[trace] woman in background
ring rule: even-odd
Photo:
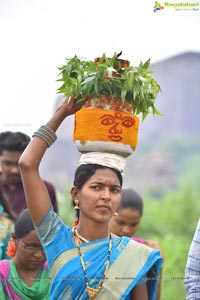
[[[47,265],[46,257],[40,242],[37,236],[31,219],[27,208],[21,212],[15,224],[12,240],[9,244],[7,254],[13,258],[0,261],[0,300],[49,300],[50,284],[49,271]]]
[[[143,200],[141,196],[135,190],[130,188],[125,188],[127,189],[122,189],[121,200],[116,213],[111,219],[110,224],[110,228],[111,232],[117,236],[126,236],[140,243],[142,243],[152,248],[160,251],[162,257],[163,257],[162,252],[160,246],[157,242],[150,240],[145,240],[139,237],[135,237],[135,235],[140,226],[141,219],[143,214]],[[158,281],[158,286],[156,298],[158,300],[160,299],[161,289],[161,280]]]

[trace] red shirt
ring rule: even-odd
[[[11,205],[16,213],[18,214],[23,210],[26,208],[27,208],[25,196],[22,183],[17,185],[16,186],[14,190],[10,190],[9,186],[5,185],[3,187],[3,191],[6,195]],[[44,181],[45,184],[49,193],[49,195],[51,199],[53,207],[56,212],[58,212],[58,208],[56,195],[54,186],[50,183],[46,181]]]

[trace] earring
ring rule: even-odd
[[[6,254],[11,257],[14,257],[16,253],[16,243],[11,239],[8,244]]]
[[[116,212],[114,212],[114,216],[118,216],[118,213]]]
[[[79,210],[80,209],[79,205],[79,201],[78,200],[74,200],[75,204],[74,209]]]

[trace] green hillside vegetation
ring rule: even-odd
[[[160,244],[164,254],[164,267],[162,277],[162,296],[161,300],[178,300],[185,299],[185,291],[183,281],[185,266],[189,249],[199,217],[200,205],[199,199],[200,195],[200,191],[189,184],[187,186],[186,181],[180,184],[176,191],[170,192],[160,201],[156,201],[150,198],[145,199],[144,208],[145,206],[143,220],[138,235],[148,239],[157,240]]]
[[[125,186],[132,186],[144,196],[150,195],[158,199],[163,198],[166,193],[171,190],[176,190],[180,181],[185,181],[185,180],[193,186],[198,186],[200,179],[199,164],[200,166],[200,139],[189,139],[178,135],[176,138],[167,139],[163,139],[156,143],[148,142],[139,144],[134,154],[127,159],[128,162],[125,171]]]

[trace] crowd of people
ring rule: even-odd
[[[46,300],[50,299],[50,278],[48,265],[44,251],[38,238],[31,218],[27,206],[18,162],[21,155],[31,140],[29,136],[21,132],[17,132],[5,131],[0,134],[0,299],[3,300],[37,299]],[[58,208],[55,186],[44,179],[44,183],[47,188],[52,204],[53,209],[57,212]]]
[[[39,128],[34,134],[32,138],[21,132],[14,132],[8,131],[0,133],[0,280],[0,299],[4,300],[37,299],[63,300],[68,299],[133,300],[161,300],[162,271],[164,258],[163,252],[159,244],[155,241],[135,236],[140,224],[143,213],[143,200],[139,193],[131,188],[123,188],[123,174],[125,166],[125,159],[114,153],[82,154],[75,172],[71,195],[73,204],[76,211],[76,220],[71,226],[67,226],[61,219],[59,215],[55,188],[52,184],[41,178],[39,169],[46,151],[57,139],[56,131],[65,119],[80,109],[81,104],[75,104],[74,97],[66,98],[47,123]],[[184,283],[187,294],[187,300],[200,300],[199,270],[200,255],[199,223],[189,252]]]

